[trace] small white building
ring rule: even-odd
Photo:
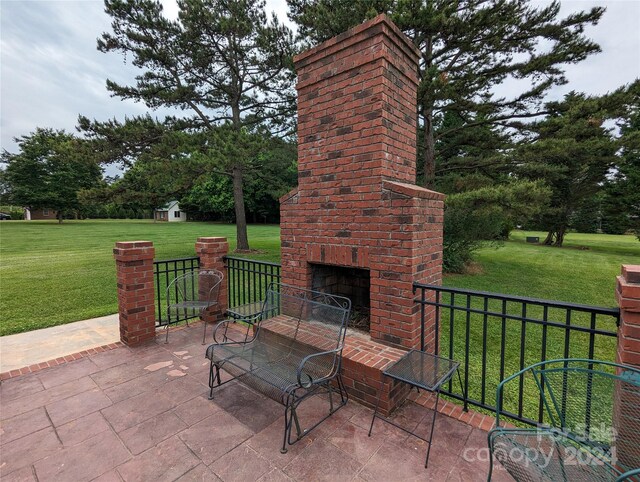
[[[156,221],[175,222],[184,222],[187,220],[187,216],[185,212],[181,211],[179,205],[178,201],[171,201],[164,206],[155,210],[154,213],[154,218]]]

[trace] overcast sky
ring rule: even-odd
[[[78,114],[102,120],[114,117],[121,119],[126,115],[137,115],[147,112],[145,105],[110,97],[105,86],[106,77],[123,83],[135,76],[135,67],[124,63],[121,55],[100,53],[96,49],[96,38],[103,32],[110,29],[108,16],[103,12],[103,1],[25,0],[0,0],[0,70],[0,114],[1,148],[15,152],[14,137],[27,134],[37,127],[48,127],[74,131]],[[555,90],[549,95],[556,99],[571,90],[602,94],[640,77],[640,0],[593,1],[563,0],[562,7],[563,14],[597,5],[606,5],[607,11],[599,25],[587,28],[587,34],[601,45],[602,53],[591,57],[581,64],[567,67],[568,85]],[[275,11],[282,20],[286,21],[286,0],[267,0],[268,11]],[[176,8],[174,0],[163,0],[168,17],[175,15]]]

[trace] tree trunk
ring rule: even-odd
[[[58,222],[60,225],[63,221],[63,216],[61,211],[58,211],[56,215],[58,220]]]
[[[424,119],[424,147],[423,151],[424,161],[424,187],[431,189],[433,189],[435,185],[435,144],[432,120],[433,120],[433,112],[431,108],[425,110]]]
[[[233,188],[233,195],[235,208],[237,239],[237,251],[247,251],[250,249],[248,240],[245,208],[243,194],[243,177],[241,168],[235,165],[232,170]]]
[[[552,245],[554,236],[554,230],[549,230],[545,240],[543,243],[544,245],[548,245],[548,246]]]
[[[558,247],[562,247],[566,230],[564,229],[566,228],[562,227],[556,232],[556,237],[555,241],[554,246]]]

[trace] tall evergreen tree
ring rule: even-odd
[[[115,96],[144,102],[149,108],[170,107],[187,111],[192,115],[182,122],[189,130],[212,133],[218,125],[227,124],[237,132],[264,122],[275,123],[284,110],[289,107],[293,96],[288,95],[293,77],[290,67],[292,36],[290,30],[278,23],[276,17],[267,18],[264,0],[178,0],[179,13],[177,20],[170,20],[163,15],[161,2],[154,0],[105,0],[105,10],[112,19],[112,32],[104,33],[98,41],[98,49],[103,52],[120,52],[144,72],[136,77],[135,85],[121,85],[111,80],[107,80],[107,87]],[[234,161],[223,166],[225,174],[232,178],[237,230],[237,245],[239,250],[249,250],[244,202],[243,181],[245,171],[244,158],[234,155]]]
[[[463,130],[486,125],[499,126],[503,128],[520,128],[524,119],[535,117],[545,112],[542,100],[551,87],[566,83],[563,66],[583,60],[601,49],[584,35],[585,26],[597,23],[605,10],[599,7],[559,18],[560,1],[540,7],[526,0],[287,0],[291,11],[290,17],[298,24],[300,35],[310,43],[315,43],[333,36],[379,13],[387,13],[422,52],[418,101],[421,130],[419,151],[422,159],[425,186],[434,187],[439,141],[456,135]],[[450,126],[442,120],[451,111],[462,119],[461,125]],[[516,94],[507,96],[499,87],[507,83]]]
[[[603,215],[602,227],[603,231],[614,234],[622,234],[629,230],[635,230],[640,240],[640,91],[630,103],[628,115],[621,123],[620,128],[621,137],[620,142],[621,150],[617,160],[615,168],[604,185],[603,194]]]
[[[524,144],[513,153],[518,166],[516,171],[520,177],[544,181],[552,190],[552,197],[548,208],[541,213],[539,224],[548,233],[544,243],[550,245],[561,246],[573,215],[583,202],[596,194],[616,165],[618,157],[619,142],[609,121],[615,121],[625,115],[629,100],[638,85],[634,84],[628,88],[622,88],[615,92],[601,97],[590,97],[583,94],[572,92],[561,101],[548,103],[546,107],[550,113],[545,119],[528,125],[535,136],[534,142]]]

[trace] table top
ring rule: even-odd
[[[444,382],[448,381],[459,366],[459,362],[417,350],[412,350],[383,372],[387,376],[410,384],[429,391],[436,391]]]

